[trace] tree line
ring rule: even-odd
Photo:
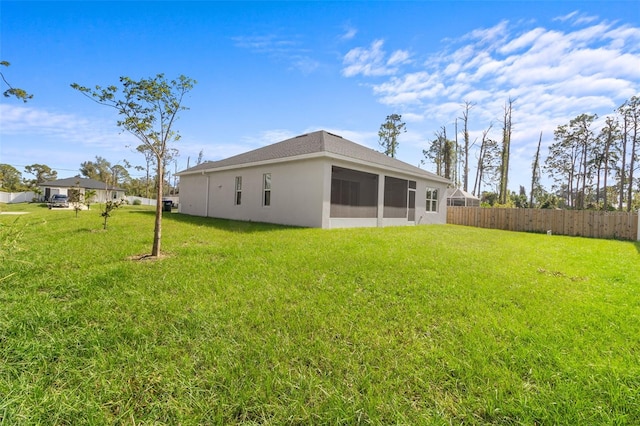
[[[96,156],[94,160],[89,160],[81,163],[76,177],[93,179],[105,183],[112,187],[123,188],[128,195],[152,199],[156,197],[157,178],[153,171],[153,161],[147,157],[147,162],[145,166],[133,166],[125,159],[114,164],[101,156]],[[33,164],[24,167],[24,174],[31,175],[30,177],[23,177],[23,173],[14,166],[7,164],[0,164],[0,191],[13,192],[32,191],[38,193],[39,187],[42,183],[58,179],[58,172],[46,164]],[[165,171],[164,186],[164,195],[172,195],[178,192],[176,179],[168,166]],[[145,173],[140,177],[133,177],[132,173]]]
[[[446,126],[442,126],[435,134],[427,149],[423,150],[423,164],[430,163],[437,174],[451,180],[456,186],[481,198],[485,204],[517,207],[622,210],[630,211],[640,207],[640,144],[638,131],[640,126],[640,97],[632,96],[614,111],[612,115],[604,117],[601,127],[596,128],[597,114],[580,114],[568,123],[558,126],[554,132],[554,142],[550,145],[546,159],[541,152],[542,132],[539,137],[536,151],[531,164],[531,179],[528,198],[523,185],[518,192],[509,190],[509,164],[511,147],[513,100],[505,102],[500,129],[500,138],[490,137],[494,124],[490,123],[482,133],[480,140],[470,141],[468,127],[470,113],[475,104],[465,100],[460,119],[460,130],[456,119],[454,138],[448,137]],[[552,181],[551,188],[546,188],[540,183],[544,175]],[[475,177],[470,172],[473,160],[475,168]]]

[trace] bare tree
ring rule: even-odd
[[[508,199],[508,176],[509,170],[510,150],[512,127],[512,107],[514,102],[510,97],[507,103],[505,103],[503,120],[502,139],[502,144],[501,159],[500,172],[499,199],[499,204],[506,204]]]
[[[462,116],[464,126],[463,133],[464,140],[463,161],[463,190],[468,192],[469,170],[469,157],[470,145],[468,125],[469,113],[470,109],[477,104],[466,101],[464,103],[463,118]]]
[[[541,130],[536,152],[532,166],[532,175],[529,206],[532,208],[534,207],[534,195],[540,192],[540,177],[541,173],[539,160],[540,156],[540,152],[542,137],[542,132]]]

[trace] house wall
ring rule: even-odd
[[[232,169],[197,175],[182,175],[180,181],[180,212],[193,215],[310,227],[322,227],[322,201],[324,192],[322,175],[324,166],[322,161],[318,159],[307,160]],[[271,206],[263,206],[263,176],[266,172],[271,174]],[[235,205],[235,179],[238,175],[242,177],[241,205]]]
[[[411,175],[360,164],[355,164],[345,161],[333,160],[325,164],[324,183],[325,193],[323,203],[323,228],[368,227],[402,226],[424,224],[446,224],[446,184],[416,177]],[[331,218],[330,216],[331,167],[335,166],[371,173],[378,175],[378,213],[377,218]],[[400,179],[416,181],[415,221],[410,221],[406,218],[384,218],[384,188],[385,176],[395,177]],[[426,212],[426,193],[427,187],[438,189],[438,212]]]
[[[92,198],[91,203],[103,203],[109,200],[119,200],[125,197],[125,192],[113,190],[108,192],[103,189],[95,189],[95,196]],[[43,201],[46,196],[48,189],[49,191],[49,198],[55,194],[70,195],[71,191],[76,188],[74,187],[69,188],[65,187],[41,187]],[[80,192],[84,194],[88,190],[84,188],[80,188]]]
[[[381,168],[341,160],[321,158],[312,158],[303,160],[236,168],[195,175],[181,175],[180,180],[180,197],[179,212],[191,215],[309,227],[335,228],[356,227],[396,226],[420,224],[446,224],[446,209],[445,184],[405,174],[387,171]],[[378,201],[377,218],[334,218],[330,217],[332,165],[379,175]],[[383,218],[384,186],[385,175],[416,182],[415,221],[410,221],[406,218]],[[438,212],[426,212],[426,187],[438,188]],[[271,206],[263,206],[263,173],[271,173]],[[240,205],[235,205],[235,179],[238,175],[242,177],[242,193]]]

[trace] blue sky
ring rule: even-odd
[[[120,75],[137,79],[163,73],[170,78],[183,74],[199,81],[184,103],[188,108],[176,124],[182,138],[175,146],[179,151],[178,171],[193,163],[202,149],[205,160],[216,160],[322,128],[378,150],[378,129],[388,114],[402,114],[408,131],[400,136],[397,158],[418,166],[435,132],[444,126],[452,139],[456,117],[461,117],[464,100],[475,103],[468,118],[473,142],[493,123],[490,136],[498,140],[505,101],[514,99],[510,189],[529,188],[532,162],[539,135],[543,131],[543,159],[553,138],[553,129],[582,113],[596,113],[603,119],[627,99],[640,93],[640,3],[636,1],[499,1],[469,1],[384,2],[107,2],[87,1],[65,2],[0,1],[0,57],[12,65],[1,70],[12,85],[28,90],[35,97],[26,104],[14,99],[0,98],[0,163],[9,163],[22,172],[25,165],[40,163],[57,170],[60,178],[76,175],[81,163],[102,156],[114,164],[126,159],[134,165],[144,164],[143,156],[134,152],[136,141],[115,127],[117,117],[111,109],[97,105],[69,87],[72,82],[87,86],[116,84]],[[476,175],[472,167],[470,183]]]

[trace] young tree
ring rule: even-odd
[[[75,209],[76,219],[80,210],[82,210],[82,207],[85,203],[84,194],[81,192],[79,180],[77,180],[75,186],[69,190],[69,195],[68,200],[71,205]]]
[[[398,145],[398,137],[401,133],[406,132],[406,123],[401,121],[401,115],[397,114],[393,114],[386,117],[386,121],[381,125],[378,133],[379,139],[379,143],[384,149],[384,153],[389,156],[395,158]]]
[[[71,86],[99,104],[114,108],[122,118],[116,124],[137,138],[146,149],[153,153],[155,160],[157,183],[157,191],[153,246],[151,256],[159,257],[161,247],[163,179],[165,173],[166,158],[170,153],[170,143],[179,140],[179,134],[172,129],[179,112],[188,109],[183,104],[184,97],[193,87],[196,81],[182,75],[173,80],[167,80],[163,74],[159,74],[153,77],[136,81],[128,77],[120,77],[121,91],[114,85],[105,88],[97,86],[93,89],[74,83]]]
[[[3,97],[10,97],[12,96],[16,98],[21,100],[26,103],[28,100],[33,98],[33,95],[28,93],[23,89],[17,88],[12,87],[10,83],[6,79],[3,73],[0,71],[0,76],[3,81],[9,88],[3,92]],[[7,61],[0,61],[0,66],[4,66],[7,67],[11,64]]]

